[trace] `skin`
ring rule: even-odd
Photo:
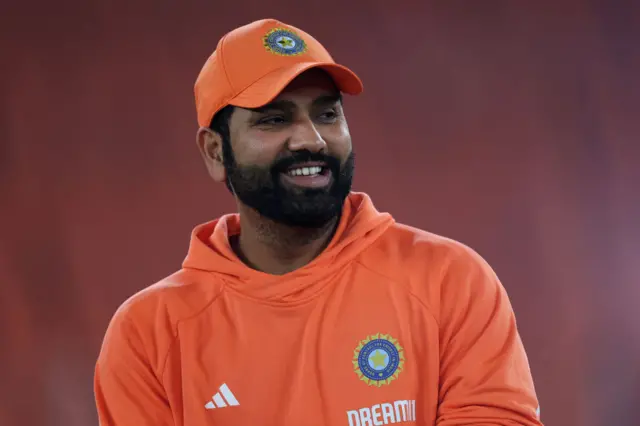
[[[304,150],[329,154],[339,159],[344,164],[352,149],[351,138],[341,102],[336,100],[339,92],[331,78],[324,72],[312,69],[298,76],[268,106],[255,109],[236,108],[230,119],[229,125],[231,145],[236,161],[239,165],[258,165],[267,167],[284,153]],[[335,231],[339,216],[333,219],[323,227],[315,229],[297,228],[278,223],[262,216],[255,210],[244,204],[236,197],[242,232],[240,237],[229,242],[237,255],[249,266],[267,273],[281,275],[299,268],[313,260],[327,245]],[[201,127],[197,134],[197,143],[209,173],[215,182],[224,183],[227,175],[223,162],[222,137],[207,127]]]

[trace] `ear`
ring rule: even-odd
[[[197,144],[210,176],[217,182],[224,182],[227,178],[223,160],[222,137],[217,133],[206,127],[201,127],[198,131],[196,137]]]

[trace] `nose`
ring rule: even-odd
[[[327,145],[325,141],[314,124],[310,119],[297,121],[294,125],[292,134],[288,142],[288,147],[290,151],[294,151],[307,150],[316,153],[326,151]]]

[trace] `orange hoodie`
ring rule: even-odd
[[[541,425],[537,413],[538,404],[528,363],[508,297],[492,270],[477,253],[457,242],[394,222],[390,215],[377,212],[366,194],[353,193],[348,197],[336,234],[325,251],[307,266],[282,276],[272,276],[246,267],[229,246],[229,236],[240,232],[238,215],[229,215],[195,228],[182,270],[132,296],[117,311],[109,325],[96,366],[94,387],[101,426],[166,426],[243,425],[314,426],[325,425],[372,426],[393,424],[434,425]]]

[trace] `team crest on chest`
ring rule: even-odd
[[[284,28],[274,28],[267,33],[263,38],[263,43],[265,48],[272,53],[285,56],[292,56],[301,54],[307,51],[307,46],[305,42],[302,38],[292,31]]]
[[[360,379],[369,385],[379,387],[389,384],[398,377],[403,370],[405,358],[403,349],[396,339],[387,334],[378,334],[369,336],[360,342],[354,351],[353,364],[355,372]]]

